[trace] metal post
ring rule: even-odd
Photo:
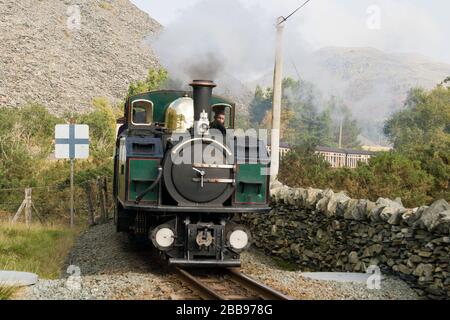
[[[281,108],[282,92],[282,79],[283,57],[283,35],[284,23],[283,25],[284,17],[277,18],[277,29],[276,50],[274,74],[273,85],[273,100],[272,119],[271,142],[271,168],[270,166],[271,181],[275,181],[277,177],[279,169],[279,151],[280,129]]]
[[[74,224],[74,159],[70,159],[70,191],[71,195],[70,204],[70,227],[73,228]]]

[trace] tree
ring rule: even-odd
[[[150,91],[159,89],[165,84],[168,79],[168,74],[166,70],[162,68],[157,69],[149,69],[146,79],[130,83],[127,94],[127,98],[134,95]]]
[[[448,145],[450,142],[450,89],[442,86],[438,86],[429,93],[422,89],[412,89],[409,93],[404,105],[404,109],[395,113],[391,118],[387,120],[384,128],[384,132],[397,150],[408,152],[415,149],[416,145],[427,145],[431,144],[440,145]]]
[[[255,90],[254,98],[250,104],[249,108],[250,114],[250,121],[255,127],[259,126],[267,115],[266,113],[272,109],[272,100],[273,92],[271,88],[262,89],[258,84]]]
[[[291,145],[328,145],[332,140],[332,136],[333,132],[331,114],[328,110],[319,111],[319,107],[320,93],[314,85],[308,82],[301,80],[295,80],[288,77],[283,80],[282,104],[280,130],[280,138]],[[272,109],[272,88],[263,89],[258,86],[255,92],[255,96],[252,102],[250,111],[254,126],[261,126],[267,128],[271,128],[272,118],[271,107]]]

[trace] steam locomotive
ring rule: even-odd
[[[240,253],[248,247],[251,238],[248,230],[236,221],[241,213],[267,213],[270,209],[268,203],[269,181],[269,159],[265,141],[257,138],[233,135],[236,109],[233,102],[212,94],[215,83],[205,80],[195,80],[191,83],[192,91],[176,91],[170,90],[154,91],[133,96],[127,100],[121,126],[117,136],[114,163],[114,195],[116,206],[114,221],[118,232],[126,232],[134,238],[146,240],[173,265],[184,266],[205,266],[240,267]],[[217,112],[226,113],[226,134],[214,132],[210,127],[211,122]]]

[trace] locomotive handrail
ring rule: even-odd
[[[146,189],[139,194],[136,198],[135,203],[138,204],[147,193],[154,189],[161,179],[162,178],[162,174],[163,172],[162,167],[158,167],[158,175],[155,181]]]
[[[181,143],[176,145],[174,148],[174,151],[173,149],[172,154],[175,154],[179,151],[177,150],[181,148],[186,144],[191,143],[191,142],[200,140],[205,141],[206,141],[217,144],[218,145],[224,149],[230,157],[232,154],[232,152],[223,144],[215,140],[210,138],[206,138],[202,137],[203,138],[194,138]]]

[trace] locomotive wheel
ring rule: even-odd
[[[130,219],[126,210],[122,208],[121,204],[116,201],[116,204],[114,214],[114,222],[116,227],[116,231],[119,232],[127,232],[129,231]]]

